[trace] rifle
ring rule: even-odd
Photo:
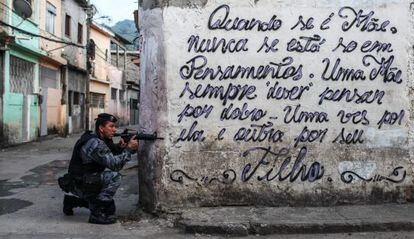
[[[120,137],[125,141],[123,142],[128,143],[133,136],[136,136],[136,139],[139,140],[155,141],[156,140],[162,140],[165,138],[159,137],[158,137],[156,132],[152,133],[154,134],[149,134],[134,132],[136,133],[131,133],[128,131],[135,131],[137,130],[126,129],[121,133],[116,133],[115,132],[114,137]]]

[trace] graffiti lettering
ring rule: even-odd
[[[270,39],[266,36],[261,46],[257,52],[261,52],[263,48],[264,50],[265,48],[265,53],[272,52],[277,52],[278,50],[277,46],[279,42],[279,40],[275,38],[269,46],[268,40]]]
[[[354,131],[350,133],[346,133],[345,130],[345,128],[342,128],[339,134],[332,142],[332,143],[347,144],[354,144],[361,143],[361,144],[365,141],[362,139],[363,133],[364,135],[364,130],[354,130]]]
[[[344,40],[342,36],[341,38],[340,36],[338,45],[331,51],[334,52],[339,48],[343,48],[342,52],[344,53],[348,53],[352,52],[356,49],[357,49],[358,44],[357,42],[352,40],[352,41],[347,44],[344,44],[343,42]]]
[[[324,174],[324,168],[319,162],[313,162],[308,169],[307,165],[304,162],[307,152],[307,148],[303,146],[300,150],[292,167],[289,170],[289,165],[292,161],[292,157],[289,153],[289,149],[283,148],[278,151],[273,152],[270,147],[266,148],[262,147],[257,147],[246,151],[242,154],[244,158],[250,155],[254,152],[263,153],[259,160],[255,159],[256,163],[252,165],[251,163],[246,164],[243,169],[241,175],[241,180],[244,182],[248,182],[255,174],[258,181],[264,181],[262,180],[270,181],[277,180],[281,182],[289,179],[290,182],[295,182],[298,178],[302,181],[314,182],[321,179]],[[280,166],[276,167],[276,163],[281,160],[283,161]],[[259,175],[259,167],[261,172],[266,171],[265,175]]]
[[[387,60],[384,56],[379,61],[375,56],[369,55],[367,55],[363,57],[363,62],[364,66],[370,66],[372,61],[378,65],[378,69],[373,69],[370,74],[370,79],[372,80],[376,79],[379,75],[384,77],[383,79],[384,83],[393,82],[399,84],[401,84],[403,80],[402,79],[402,71],[396,67],[392,67],[395,58],[392,54]]]
[[[393,52],[392,45],[391,43],[382,43],[378,41],[373,42],[368,40],[363,43],[361,47],[361,52],[365,53],[369,53],[374,51],[377,53],[384,52],[389,53]]]
[[[319,139],[319,142],[322,143],[328,131],[328,128],[327,128],[323,130],[309,130],[307,126],[305,126],[301,133],[294,139],[295,145],[294,143],[294,147],[297,147],[299,143],[302,143],[307,142],[311,143]]]
[[[311,37],[304,37],[306,36],[299,37],[299,41],[295,38],[294,38],[287,43],[287,51],[290,52],[299,52],[301,53],[306,52],[310,52],[314,53],[315,52],[319,52],[321,47],[326,41],[326,39],[322,39],[319,35],[314,35]]]
[[[343,110],[340,110],[337,115],[340,119],[340,121],[342,124],[346,124],[350,122],[354,123],[352,124],[356,124],[369,125],[370,123],[370,122],[367,118],[367,110],[352,112],[354,113],[347,113]]]
[[[326,170],[320,160],[314,158],[327,153],[340,160],[351,150],[357,150],[348,157],[350,161],[339,164],[341,181],[348,184],[358,179],[364,182],[403,182],[407,174],[403,167],[397,167],[388,177],[370,173],[377,167],[375,155],[363,154],[370,163],[364,164],[353,163],[363,150],[375,144],[379,133],[389,134],[384,138],[394,141],[393,128],[403,129],[409,126],[403,123],[409,102],[405,74],[410,65],[399,50],[408,49],[406,32],[392,36],[408,23],[397,22],[408,18],[395,17],[397,13],[386,15],[385,11],[393,8],[372,6],[380,10],[365,9],[366,4],[355,4],[334,9],[332,5],[321,8],[313,16],[304,16],[303,8],[293,9],[289,4],[288,22],[265,7],[273,5],[246,3],[237,6],[237,12],[228,4],[220,4],[211,11],[208,19],[201,24],[200,20],[205,19],[204,11],[209,8],[199,9],[198,13],[176,22],[184,33],[170,42],[180,49],[168,52],[166,59],[174,69],[165,69],[169,97],[174,98],[168,105],[173,111],[173,126],[180,129],[171,131],[176,145],[186,152],[201,148],[200,155],[207,151],[212,152],[214,163],[190,163],[188,171],[178,168],[170,173],[170,180],[177,183],[192,183],[196,186],[207,186],[230,185],[239,180],[252,186],[256,183],[300,182],[311,183],[322,179]],[[337,170],[336,165],[330,165],[328,182],[333,182]],[[351,164],[360,168],[356,171],[348,171]],[[221,165],[232,165],[233,168],[215,169]],[[195,160],[206,160],[206,155]],[[259,10],[268,10],[261,16]],[[310,152],[310,147],[317,149],[314,153]],[[196,168],[208,165],[214,168]],[[258,12],[242,12],[247,9]],[[336,191],[337,183],[331,185]]]
[[[211,39],[201,39],[201,42],[199,36],[192,35],[188,40],[188,52],[202,53],[207,52],[216,52],[219,48],[223,54],[225,53],[244,52],[248,51],[247,42],[248,44],[248,39],[245,38],[238,40],[233,39],[227,40],[223,38],[218,39],[216,36]]]
[[[222,128],[218,134],[217,139],[218,140],[222,140],[225,138],[223,136],[226,131],[226,128]]]
[[[374,11],[370,11],[368,14],[364,14],[364,11],[362,10],[357,11],[351,7],[344,7],[340,9],[338,14],[340,18],[346,19],[350,19],[349,21],[345,21],[342,25],[342,30],[346,32],[353,27],[359,28],[363,32],[386,32],[390,22],[389,20],[384,21],[380,22],[378,18],[374,17],[375,13]]]
[[[241,100],[245,99],[250,100],[254,99],[258,96],[255,94],[256,87],[252,85],[234,85],[231,83],[225,87],[223,86],[212,86],[210,83],[205,86],[199,83],[194,89],[190,88],[190,85],[187,81],[183,90],[180,95],[180,98],[184,97],[188,91],[189,96],[187,97],[192,100],[198,98],[220,99],[225,106],[229,100]]]
[[[271,19],[267,22],[255,19],[245,19],[237,17],[233,19],[229,19],[230,10],[229,6],[224,4],[215,9],[211,14],[208,21],[208,28],[211,30],[217,30],[219,29],[229,31],[233,30],[240,31],[244,30],[248,31],[256,29],[258,31],[275,31],[279,29],[282,25],[282,20],[278,19],[276,15],[273,15]]]
[[[248,109],[248,104],[246,103],[245,102],[241,108],[237,107],[234,107],[232,103],[229,106],[224,108],[221,114],[220,119],[223,120],[230,120],[228,119],[235,120],[245,120],[249,118],[250,118],[250,121],[258,121],[265,117],[267,113],[268,112],[261,109],[255,108],[251,110]]]
[[[187,104],[183,111],[178,115],[178,122],[180,123],[184,117],[190,117],[197,118],[203,116],[207,119],[210,114],[214,108],[212,105],[210,105],[198,106],[194,107],[189,104]]]
[[[234,141],[239,142],[237,141],[250,142],[262,142],[266,140],[269,142],[282,142],[282,139],[284,135],[284,132],[277,130],[273,128],[273,124],[272,122],[268,122],[261,125],[257,125],[253,124],[250,127],[252,128],[241,127],[236,133],[233,138]]]
[[[381,129],[383,125],[393,125],[397,123],[399,124],[397,125],[401,125],[402,121],[403,120],[405,115],[405,111],[403,110],[402,110],[398,113],[394,112],[390,112],[386,110],[383,115],[381,119],[378,121],[377,126],[378,124],[378,129]]]
[[[279,82],[277,81],[276,81],[273,86],[270,87],[267,94],[267,99],[285,100],[288,99],[292,101],[298,100],[302,97],[303,93],[310,90],[310,86],[293,86],[293,87],[289,89],[285,87],[279,86]],[[270,82],[267,82],[267,85],[270,85]]]
[[[198,123],[196,120],[192,125],[189,130],[185,129],[182,130],[178,139],[177,142],[183,141],[202,142],[205,140],[205,137],[203,136],[204,132],[204,130],[196,130]]]
[[[310,30],[314,28],[313,21],[314,23],[314,18],[312,17],[305,21],[304,22],[303,17],[304,16],[300,15],[298,21],[291,29],[292,30],[294,30],[296,27],[301,26],[300,29],[301,31],[306,30]]]
[[[360,81],[358,80],[364,81],[366,78],[364,71],[360,69],[355,70],[353,69],[344,68],[340,66],[341,60],[337,59],[334,66],[329,71],[330,63],[330,58],[326,58],[321,62],[326,63],[325,68],[322,75],[322,79],[326,81]]]
[[[302,65],[296,66],[293,65],[294,61],[293,57],[285,57],[282,61],[277,63],[273,62],[269,62],[269,64],[264,66],[262,65],[258,67],[250,66],[238,66],[232,65],[223,67],[219,65],[214,68],[207,67],[208,61],[206,57],[202,55],[198,55],[187,61],[185,65],[180,68],[180,73],[181,79],[186,80],[190,79],[199,80],[203,80],[208,79],[213,80],[217,79],[221,81],[229,79],[264,79],[269,76],[273,79],[287,79],[291,78],[295,81],[302,79]]]
[[[314,111],[314,112],[301,111],[301,106],[300,104],[295,107],[295,109],[293,113],[292,112],[292,106],[286,106],[283,111],[285,112],[284,123],[288,124],[292,122],[297,123],[306,123],[311,122],[318,123],[329,122],[328,115],[327,113]]]
[[[331,27],[329,26],[327,26],[331,21],[333,17],[336,14],[332,13],[322,22],[322,23],[320,27],[320,30],[327,30]]]
[[[347,102],[352,102],[356,104],[361,104],[365,103],[370,104],[375,102],[379,105],[383,104],[382,100],[385,94],[385,91],[375,90],[375,92],[371,90],[361,93],[359,89],[356,88],[352,91],[348,89],[344,88],[341,90],[334,90],[327,86],[323,93],[319,94],[319,105],[321,105],[324,101],[328,101],[339,102],[343,100]]]

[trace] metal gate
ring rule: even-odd
[[[58,97],[53,97],[56,91],[52,89],[58,89],[59,77],[59,71],[54,69],[50,69],[46,67],[41,67],[40,75],[40,79],[42,88],[42,98],[41,107],[41,113],[40,136],[44,136],[50,133],[57,133],[55,132],[49,132],[53,129],[52,125],[56,127],[58,122],[48,122],[52,119],[56,118],[58,113],[56,108],[60,107],[59,106],[60,102],[53,102],[53,99],[60,98],[60,94]],[[49,95],[50,92],[53,95]],[[54,114],[54,117],[51,116]]]
[[[33,94],[34,90],[34,70],[35,64],[33,63],[14,56],[10,56],[10,93],[11,91],[10,100],[11,104],[9,106],[16,117],[13,122],[13,123],[17,130],[14,139],[9,139],[14,143],[29,141],[32,136],[30,132],[33,124],[32,119],[38,116],[31,115],[31,111],[36,112],[37,105],[36,98]]]

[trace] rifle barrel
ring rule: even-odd
[[[156,134],[150,134],[138,133],[140,134],[132,133],[116,133],[115,132],[114,137],[120,137],[127,140],[128,141],[134,136],[136,136],[136,139],[139,140],[147,140],[151,141],[156,140],[162,140],[165,138],[159,137],[158,138]]]

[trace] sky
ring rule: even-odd
[[[133,11],[137,9],[138,5],[137,0],[91,0],[90,2],[96,6],[98,10],[98,12],[95,16],[96,21],[100,23],[104,23],[111,26],[115,24],[116,22],[121,21],[127,19],[132,20],[134,19],[133,15]],[[113,21],[109,21],[106,19],[97,19],[102,16],[110,16]]]

